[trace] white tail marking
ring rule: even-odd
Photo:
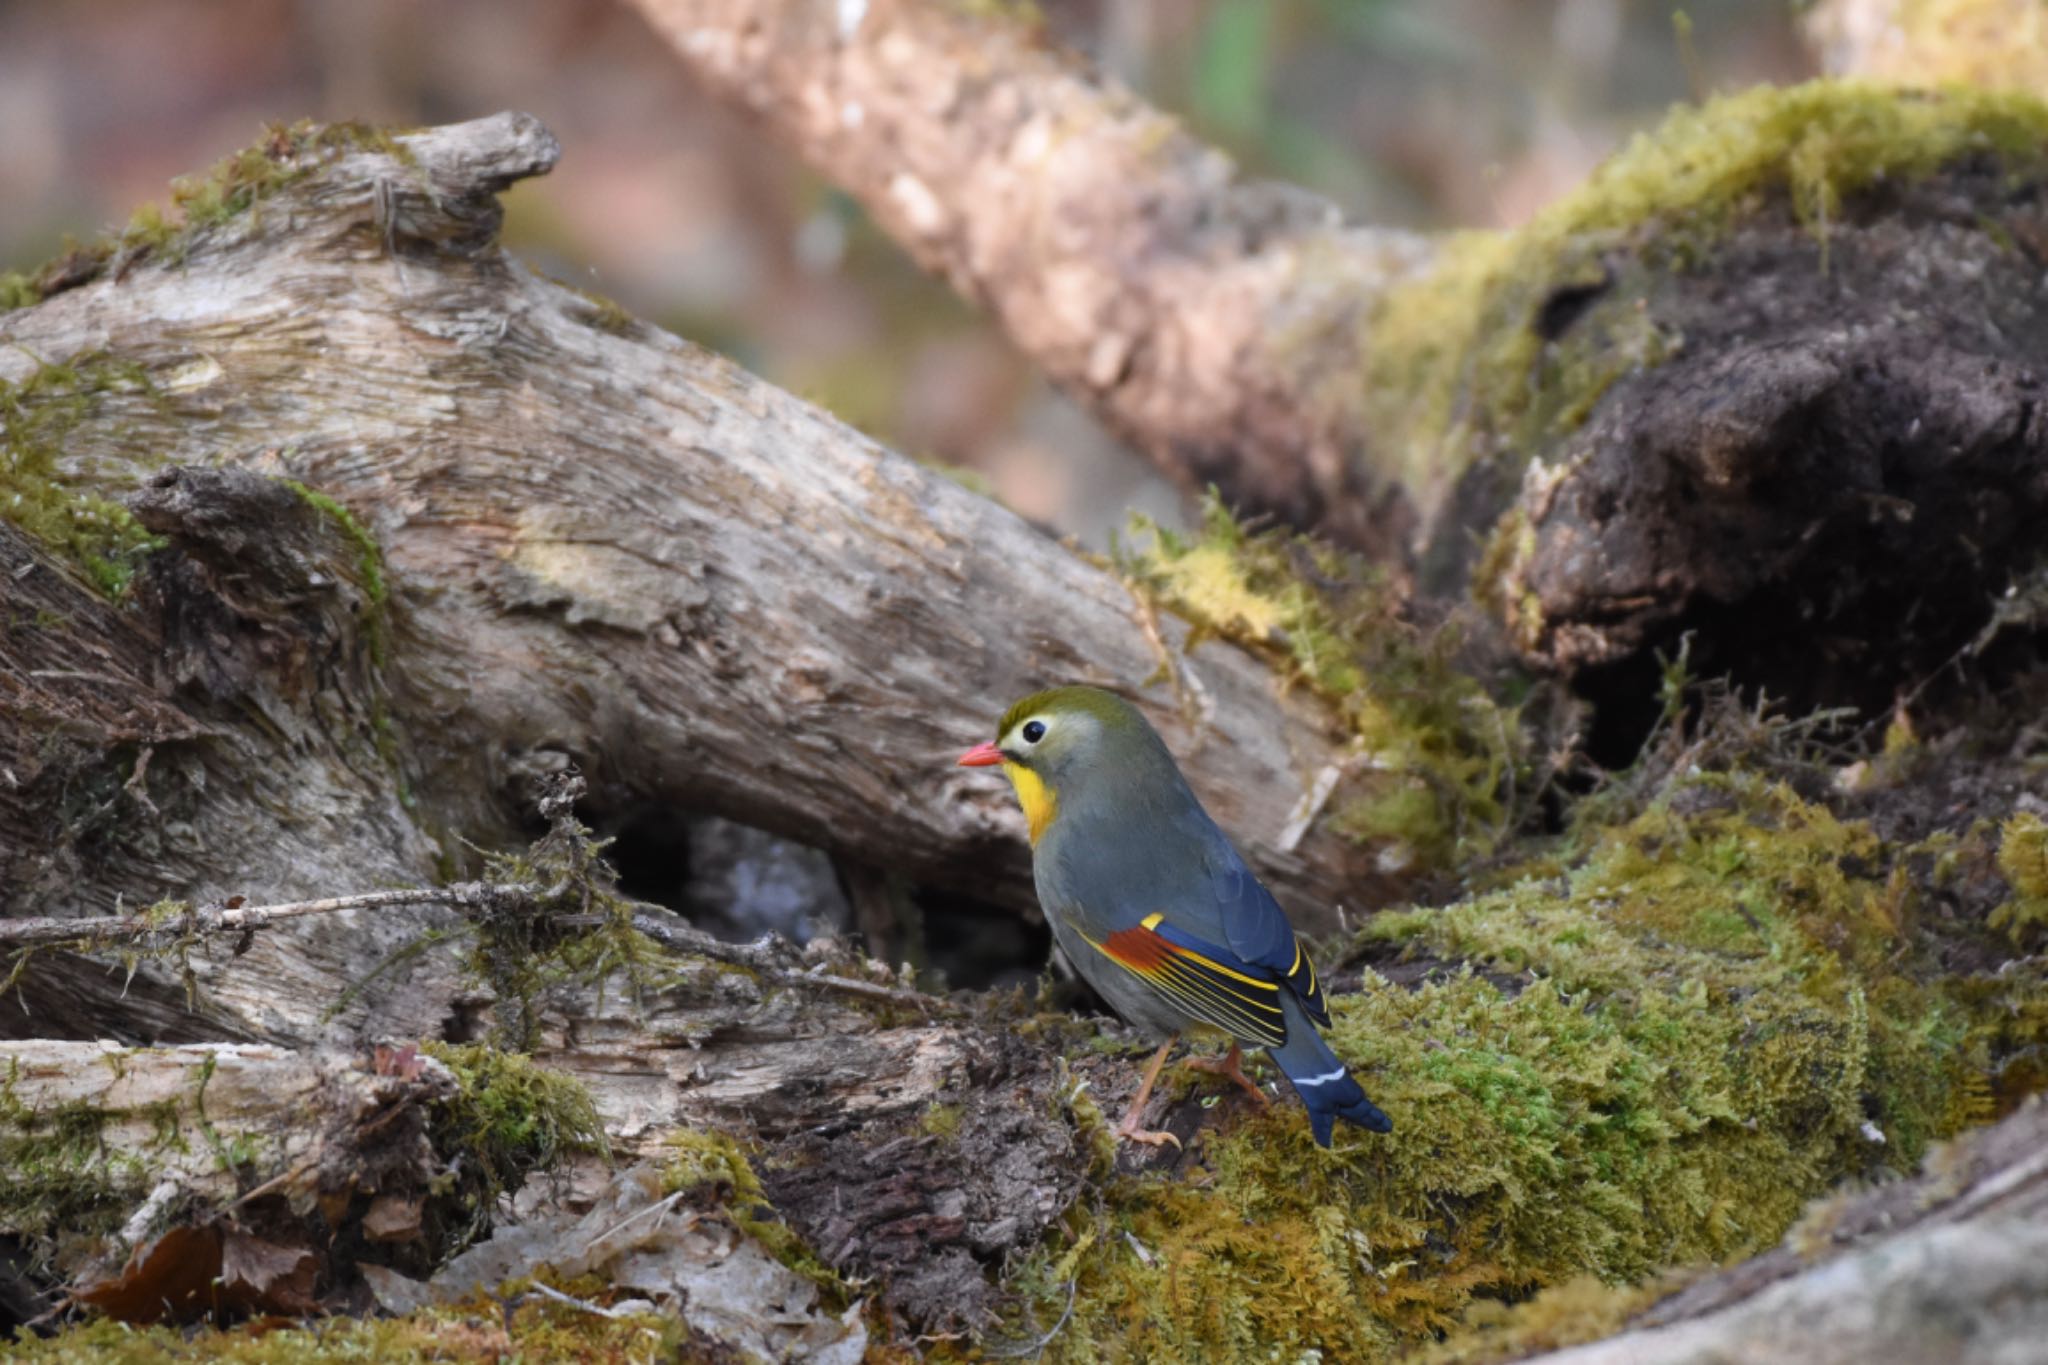
[[[1342,1065],[1320,1076],[1297,1078],[1291,1078],[1296,1085],[1318,1086],[1346,1078],[1346,1070]]]

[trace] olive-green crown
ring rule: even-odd
[[[1142,717],[1129,702],[1113,693],[1091,686],[1073,685],[1038,691],[1016,702],[1004,713],[996,729],[996,738],[999,743],[1017,723],[1034,714],[1086,713],[1095,717],[1107,726],[1121,726],[1136,722],[1142,724]]]

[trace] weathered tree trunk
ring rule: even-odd
[[[991,313],[1032,361],[1187,486],[1219,485],[1233,502],[1397,561],[1417,516],[1408,492],[1372,462],[1353,394],[1363,370],[1366,317],[1382,290],[1429,259],[1427,242],[1408,232],[1346,227],[1333,205],[1294,186],[1243,181],[1225,155],[1187,135],[1174,121],[1047,42],[1038,20],[970,7],[892,0],[839,9],[793,0],[635,0],[636,7],[713,92],[754,113],[861,203],[913,257]]]
[[[506,116],[410,137],[390,150],[300,151],[271,169],[306,173],[227,225],[0,319],[22,402],[76,403],[62,441],[64,470],[107,493],[130,487],[138,519],[168,544],[145,569],[141,610],[114,615],[23,543],[10,550],[12,592],[49,619],[9,638],[17,708],[0,800],[0,896],[11,910],[98,912],[166,897],[287,899],[424,879],[461,845],[516,839],[534,776],[578,763],[601,815],[652,806],[721,812],[853,859],[1020,908],[1031,904],[1018,818],[1006,792],[951,765],[1015,695],[1066,680],[1139,688],[1138,697],[1191,762],[1198,788],[1306,924],[1386,894],[1362,848],[1293,819],[1346,744],[1318,702],[1277,688],[1269,663],[1218,641],[1181,653],[1187,630],[1117,579],[993,505],[669,335],[626,322],[497,254],[493,190],[553,163],[554,141],[531,120]],[[264,1037],[314,1037],[326,992],[279,988],[293,972],[332,980],[331,929],[301,926],[265,938],[261,957],[199,980],[223,1027]],[[447,976],[390,991],[402,1033],[430,1025],[457,989]],[[422,926],[409,916],[381,931],[369,916],[352,927],[354,962],[373,961]],[[102,682],[65,681],[83,651],[103,650]],[[88,373],[48,398],[32,390],[63,365]],[[100,814],[80,821],[71,806],[88,790]],[[304,967],[268,958],[291,942]]]

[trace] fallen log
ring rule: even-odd
[[[1596,1343],[1528,1358],[1550,1365],[1675,1365],[1679,1362],[1804,1360],[1829,1365],[1857,1362],[1989,1362],[2023,1358],[2048,1337],[2048,1228],[2048,1108],[2037,1100],[1995,1126],[1967,1136],[1930,1155],[1922,1175],[1858,1194],[1839,1195],[1817,1204],[1781,1247],[1700,1280],[1633,1317],[1631,1329]]]
[[[553,164],[555,143],[533,120],[508,115],[386,142],[366,134],[296,133],[235,163],[221,192],[242,210],[164,241],[115,245],[36,306],[0,315],[0,375],[29,430],[61,429],[38,494],[71,510],[128,490],[131,522],[97,549],[140,565],[135,607],[112,612],[41,546],[16,542],[5,572],[49,601],[9,635],[11,782],[0,784],[0,904],[13,913],[98,914],[159,901],[302,900],[376,884],[420,885],[469,842],[496,847],[521,838],[532,777],[575,764],[588,775],[593,812],[616,825],[647,809],[712,810],[911,878],[1024,910],[1032,905],[1019,818],[1006,792],[950,764],[1016,694],[1066,680],[1127,687],[1186,756],[1194,783],[1306,925],[1392,893],[1371,846],[1314,820],[1355,741],[1317,698],[1282,686],[1273,655],[1195,637],[1134,584],[685,342],[628,320],[503,258],[494,243],[497,188]],[[243,1036],[314,1038],[327,1002],[313,982],[344,979],[453,921],[428,917],[263,935],[258,958],[224,974],[194,955],[198,991],[221,1029]],[[430,953],[372,1015],[398,1034],[432,1033],[463,989]],[[99,649],[118,700],[82,710],[64,676]],[[66,800],[88,789],[107,813],[83,826]]]

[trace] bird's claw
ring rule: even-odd
[[[1170,1142],[1177,1150],[1184,1150],[1181,1140],[1172,1132],[1163,1130],[1147,1130],[1131,1125],[1121,1125],[1115,1131],[1115,1136],[1121,1140],[1126,1140],[1157,1148]]]

